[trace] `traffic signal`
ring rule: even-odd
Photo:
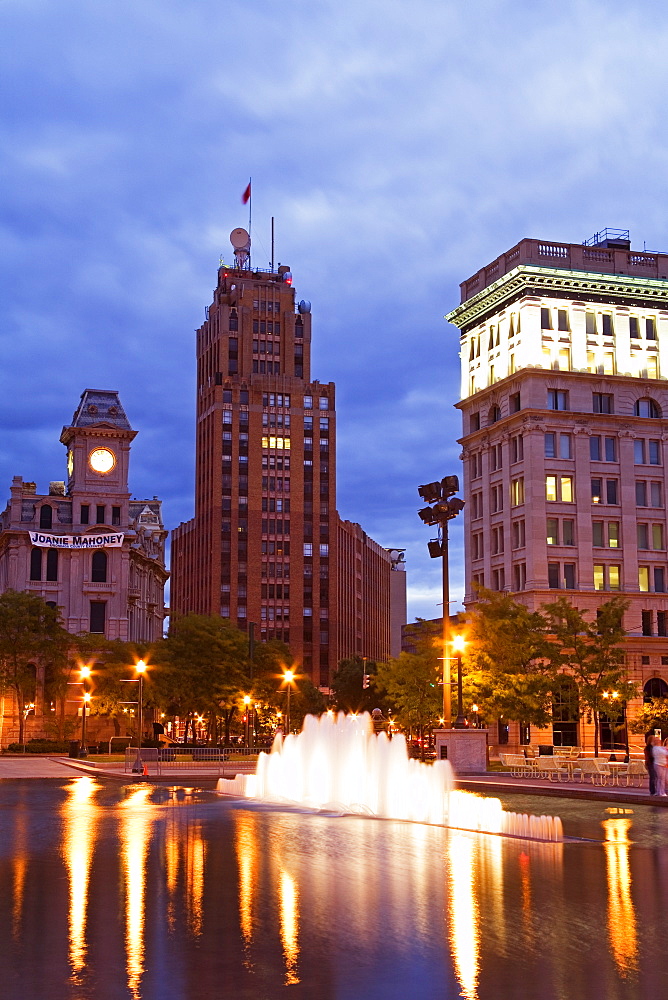
[[[365,674],[363,676],[362,687],[365,689],[369,687],[370,680],[369,675]]]

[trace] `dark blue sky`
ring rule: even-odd
[[[417,484],[459,471],[458,337],[442,316],[459,301],[459,282],[525,236],[577,242],[606,226],[630,228],[635,247],[668,250],[667,12],[662,2],[591,0],[474,0],[466,5],[445,0],[339,0],[335,3],[196,0],[0,0],[0,202],[2,390],[0,394],[0,479],[7,497],[12,474],[36,480],[40,490],[65,475],[65,451],[57,439],[86,387],[117,389],[137,431],[131,480],[135,496],[161,496],[168,528],[193,515],[194,332],[209,302],[221,253],[230,261],[229,231],[248,222],[239,197],[252,174],[254,264],[264,268],[270,260],[270,218],[276,218],[276,259],[292,266],[298,295],[313,302],[313,377],[337,382],[339,425],[339,509],[384,545],[407,548],[410,617],[440,614],[440,567],[425,552],[430,531],[417,519]],[[461,527],[456,528],[451,547],[453,591],[462,594]]]

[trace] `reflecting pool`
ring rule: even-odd
[[[123,787],[81,776],[68,781],[0,781],[0,996],[5,1000],[118,1000],[208,1000],[213,997],[264,1000],[285,996],[323,1000],[463,999],[468,1000],[578,1000],[588,998],[654,1000],[668,996],[668,949],[665,926],[668,895],[667,812],[644,807],[633,812],[604,803],[508,797],[507,808],[562,814],[566,834],[589,840],[543,844],[402,822],[279,810],[222,800],[211,791],[136,784]]]

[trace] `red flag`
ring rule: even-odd
[[[251,197],[251,184],[250,181],[242,196],[242,204],[247,204]]]

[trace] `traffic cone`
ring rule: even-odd
[[[143,776],[148,776],[148,768],[146,763],[144,763],[143,766],[143,770],[142,772]]]

